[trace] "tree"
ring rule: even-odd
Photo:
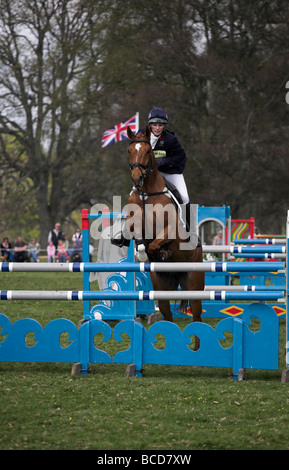
[[[0,99],[1,103],[0,116],[0,140],[2,152],[1,158],[6,161],[6,165],[18,173],[21,179],[30,178],[37,203],[37,211],[41,233],[41,244],[46,244],[48,230],[52,228],[57,220],[63,221],[72,210],[90,199],[89,190],[97,178],[97,169],[89,173],[96,147],[94,131],[98,129],[101,104],[97,101],[100,95],[97,68],[100,57],[98,36],[102,26],[102,3],[97,1],[51,0],[3,0],[0,13]],[[15,141],[14,149],[18,150],[17,154],[8,152],[6,135]]]
[[[63,0],[2,0],[0,15],[0,127],[1,160],[8,172],[32,183],[25,186],[25,195],[30,188],[35,196],[40,226],[44,237],[57,219],[61,221],[82,204],[112,201],[112,195],[125,195],[130,190],[126,142],[100,149],[102,131],[140,111],[141,126],[146,123],[148,112],[153,106],[164,107],[169,115],[169,128],[176,132],[189,157],[185,173],[192,202],[204,205],[230,205],[234,218],[255,216],[260,230],[280,232],[283,228],[288,199],[286,191],[288,170],[287,147],[287,121],[288,105],[285,101],[288,57],[287,35],[288,27],[288,6],[285,0],[247,2],[240,0],[159,0],[158,5],[142,0],[131,1]],[[12,143],[15,139],[14,152],[8,151]]]
[[[270,2],[263,0],[248,3],[241,0],[221,1],[211,0],[207,2],[198,1],[198,13],[204,26],[206,37],[206,50],[204,55],[210,74],[210,90],[208,115],[206,121],[212,132],[206,143],[209,147],[207,155],[215,180],[214,184],[216,201],[229,204],[235,217],[247,218],[246,214],[255,215],[259,229],[279,233],[284,230],[284,222],[288,201],[282,190],[286,185],[284,176],[289,171],[288,160],[284,160],[287,144],[285,134],[288,130],[284,88],[288,75],[287,64],[289,52],[286,38],[288,27],[288,3],[283,1]]]
[[[129,93],[139,105],[141,116],[145,120],[150,107],[163,106],[169,113],[169,127],[176,131],[189,157],[185,173],[192,202],[207,205],[230,205],[235,218],[255,216],[260,230],[282,232],[289,198],[285,194],[288,159],[283,159],[287,151],[287,118],[288,106],[285,101],[285,84],[288,79],[288,48],[286,39],[288,28],[288,4],[284,0],[278,1],[259,0],[249,3],[242,0],[215,0],[159,1],[157,6],[139,1],[133,3],[124,1],[122,5],[127,11],[125,22],[119,20],[110,38],[110,49],[116,48],[121,55],[124,47],[130,51],[126,61],[127,76],[123,75],[122,82],[114,81],[114,99],[117,92],[122,96],[127,96],[123,86],[128,76],[138,85],[134,93]],[[129,30],[134,43],[129,47],[118,40],[126,36]]]

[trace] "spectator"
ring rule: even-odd
[[[68,260],[68,256],[67,249],[66,249],[64,241],[61,238],[58,243],[58,251],[57,258],[58,262],[63,262],[63,263],[67,261]]]
[[[55,262],[55,258],[56,250],[55,245],[54,245],[52,240],[48,243],[47,250],[47,260],[50,264],[50,262]]]
[[[13,259],[13,257],[12,246],[7,237],[4,237],[1,246],[1,253],[3,257],[3,261],[6,262],[12,261]]]
[[[75,232],[72,237],[73,244],[73,248],[70,259],[71,259],[71,262],[81,262],[82,260],[82,235],[79,228]]]
[[[21,262],[30,261],[30,259],[28,255],[27,248],[28,248],[27,243],[23,241],[22,236],[18,236],[14,246],[14,261],[17,262]]]
[[[49,232],[48,239],[48,244],[51,240],[52,241],[55,247],[57,253],[59,239],[60,240],[63,236],[65,234],[61,231],[61,227],[60,223],[56,223],[54,229]]]
[[[39,262],[39,260],[40,244],[36,241],[35,237],[34,239],[33,237],[28,245],[28,250],[29,254],[32,258],[33,262]]]
[[[80,240],[82,243],[82,235],[79,228],[77,228],[75,233],[74,233],[72,237],[72,241],[74,242],[78,240]]]
[[[213,245],[220,246],[224,245],[223,244],[223,232],[222,230],[218,230],[217,234],[214,236],[213,241]],[[215,260],[221,260],[223,256],[222,253],[218,252],[217,251],[214,255]]]
[[[63,242],[67,251],[68,251],[69,247],[69,243],[65,234],[63,234],[61,238],[61,239]]]
[[[213,240],[213,245],[223,245],[223,234],[222,230],[219,230],[215,236]]]

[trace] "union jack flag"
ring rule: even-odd
[[[129,126],[133,132],[137,132],[138,130],[138,113],[132,117],[128,120],[126,122],[115,125],[114,127],[110,129],[105,131],[102,136],[102,149],[110,144],[111,144],[119,142],[123,140],[127,140],[128,139],[127,134],[127,127]]]

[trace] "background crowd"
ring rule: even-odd
[[[40,262],[41,258],[44,262],[47,258],[47,262],[66,262],[70,260],[72,262],[78,262],[82,261],[82,235],[80,229],[77,228],[71,239],[71,245],[69,242],[65,234],[61,229],[60,223],[56,223],[54,228],[49,232],[46,249],[41,249],[40,243],[35,238],[31,238],[30,242],[28,243],[19,235],[13,244],[9,241],[8,237],[4,237],[1,244],[1,254],[3,262]]]

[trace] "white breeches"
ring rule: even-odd
[[[189,203],[189,197],[186,185],[185,180],[182,174],[171,174],[160,172],[160,173],[165,180],[175,188],[178,190],[182,199],[183,204],[185,204]]]

